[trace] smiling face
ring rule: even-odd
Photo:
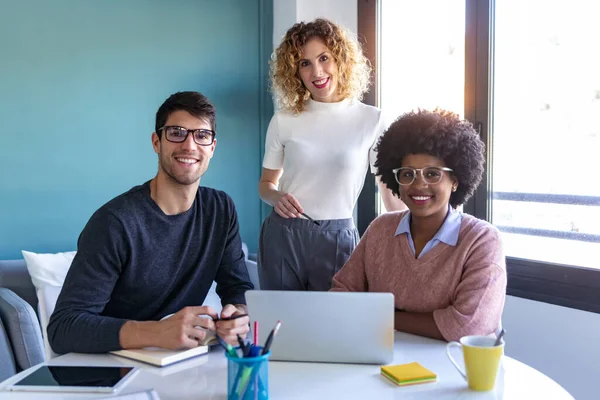
[[[417,173],[416,178],[412,184],[399,186],[401,200],[405,203],[413,215],[418,218],[428,218],[430,217],[444,219],[447,213],[449,202],[453,187],[458,185],[457,179],[449,172],[444,171],[441,180],[435,184],[428,184],[423,181],[421,173]],[[446,167],[445,163],[439,158],[425,154],[409,154],[402,161],[402,167],[408,167],[416,169],[421,169],[427,167]]]
[[[344,99],[338,93],[338,78],[337,65],[330,51],[321,39],[316,37],[309,40],[301,49],[301,58],[298,64],[298,73],[304,85],[309,91],[313,100],[321,102],[338,102]]]
[[[216,145],[216,138],[210,146],[203,146],[196,144],[191,133],[189,134],[185,141],[180,143],[174,143],[167,140],[163,131],[160,139],[155,131],[152,135],[153,148],[159,157],[159,175],[164,174],[169,179],[181,185],[187,185],[198,184],[199,179],[207,170],[210,160],[213,156]],[[210,130],[211,126],[207,121],[198,118],[183,110],[179,110],[170,114],[164,126],[177,126],[189,129],[205,129]]]

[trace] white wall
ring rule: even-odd
[[[590,400],[600,398],[597,387],[597,380],[600,376],[600,314],[591,313],[559,306],[508,296],[503,315],[503,325],[506,330],[506,355],[525,363],[544,373],[562,386],[578,400]]]
[[[600,373],[600,315],[509,296],[507,300],[503,316],[503,324],[506,330],[506,354],[537,369],[557,382],[573,395],[578,400],[590,400],[600,398],[599,392],[596,388]],[[318,17],[325,17],[344,25],[353,32],[357,32],[357,2],[353,0],[274,0],[274,47],[278,46],[286,30],[295,22],[312,20]]]
[[[274,20],[273,27],[273,49],[277,48],[286,32],[293,24],[297,22],[297,0],[274,0],[273,7]]]
[[[303,21],[308,22],[320,17],[324,17],[329,19],[344,26],[355,34],[357,30],[357,1],[353,0],[274,0],[274,18],[273,37],[274,49],[280,44],[281,40],[285,33],[294,23]]]
[[[320,17],[324,17],[344,26],[355,34],[357,30],[357,9],[358,11],[357,1],[353,0],[297,0],[297,13],[298,21],[310,21]]]

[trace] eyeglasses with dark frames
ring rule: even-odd
[[[188,135],[191,133],[195,143],[202,146],[208,146],[213,144],[216,133],[212,130],[204,129],[188,129],[178,126],[165,126],[157,130],[163,132],[167,140],[171,142],[177,143],[181,143],[187,140]]]
[[[420,169],[416,169],[408,167],[404,167],[393,169],[392,171],[397,182],[403,186],[411,185],[417,178],[417,174],[420,173],[423,181],[427,184],[436,184],[440,182],[444,174],[444,171],[449,172],[453,172],[452,168],[442,167],[435,167],[431,166]]]

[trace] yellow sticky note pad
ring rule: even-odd
[[[424,383],[436,381],[437,377],[436,374],[421,365],[417,362],[412,362],[414,363],[396,365],[382,366],[381,369],[381,374],[395,384],[401,386]]]

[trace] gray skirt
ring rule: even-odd
[[[325,291],[330,289],[333,275],[340,270],[349,257],[359,241],[359,235],[352,219],[326,220],[319,220],[320,226],[306,219],[296,218],[285,219],[272,212],[262,225],[259,242],[258,263],[258,271],[261,290],[298,290]]]

